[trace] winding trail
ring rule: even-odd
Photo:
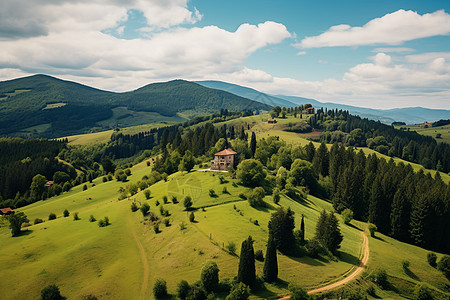
[[[361,235],[363,239],[362,246],[363,251],[362,252],[362,256],[360,265],[349,275],[341,280],[338,281],[325,286],[308,291],[308,294],[313,294],[331,290],[338,287],[346,284],[362,273],[368,261],[369,257],[369,244],[368,239],[364,231],[363,232],[362,230]],[[288,299],[291,297],[289,296],[285,296],[285,297],[278,299],[281,300]]]
[[[148,283],[149,273],[149,269],[147,257],[145,250],[136,233],[136,232],[132,231],[133,236],[139,249],[141,261],[142,261],[143,271],[143,278],[142,282],[140,295],[140,299],[146,299],[145,295],[146,293]]]

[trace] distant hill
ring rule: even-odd
[[[420,107],[402,108],[390,109],[386,110],[366,108],[334,103],[322,102],[312,99],[294,96],[278,95],[274,95],[266,94],[250,88],[219,81],[198,81],[197,83],[210,88],[221,89],[252,100],[276,106],[294,107],[303,104],[311,104],[315,107],[321,107],[329,109],[337,109],[348,110],[351,114],[358,115],[364,118],[375,120],[379,120],[384,123],[389,124],[395,121],[403,122],[410,124],[422,123],[426,121],[433,121],[441,119],[448,119],[450,116],[450,110],[429,109]]]
[[[269,110],[270,106],[235,95],[225,91],[207,88],[198,84],[182,80],[150,84],[133,91],[121,93],[116,93],[97,89],[73,82],[63,80],[45,75],[35,75],[27,77],[0,82],[0,135],[18,135],[47,137],[51,138],[88,132],[94,130],[105,130],[121,124],[136,125],[149,123],[153,120],[182,120],[187,117],[216,112],[222,109],[235,110]]]

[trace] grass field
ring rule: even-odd
[[[437,127],[431,127],[431,122],[426,124],[409,125],[403,126],[397,126],[396,128],[398,129],[402,127],[404,128],[408,128],[412,131],[416,131],[418,133],[422,135],[429,136],[433,137],[437,142],[445,142],[450,144],[450,124],[448,125],[441,126]],[[437,133],[438,134],[442,134],[440,138],[436,138]],[[425,128],[425,125],[427,125],[427,128]]]

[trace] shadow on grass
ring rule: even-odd
[[[15,237],[26,236],[32,233],[34,231],[30,229],[25,229],[27,230],[22,230],[16,235],[12,237]]]
[[[404,269],[406,275],[407,275],[411,278],[417,281],[421,281],[419,277],[413,272],[408,268],[406,269]]]
[[[359,231],[363,231],[363,230],[356,226],[350,223],[346,224],[350,227],[351,227],[358,230]]]
[[[290,259],[294,261],[312,266],[324,266],[325,264],[325,263],[329,262],[329,261],[319,256],[319,257],[315,259],[307,256],[303,257],[287,256]]]
[[[377,236],[373,236],[373,238],[381,241],[387,243],[383,238]]]
[[[358,257],[356,257],[353,255],[345,252],[337,251],[337,253],[336,253],[340,260],[347,263],[357,266],[359,266],[361,262],[360,261]]]
[[[252,207],[255,209],[259,211],[265,212],[269,212],[270,211],[275,210],[275,207],[269,203],[268,203],[264,201],[264,206],[258,206]]]

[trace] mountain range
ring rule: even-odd
[[[377,109],[358,107],[349,105],[333,103],[323,102],[313,99],[293,96],[279,95],[271,95],[249,88],[237,85],[219,81],[195,81],[206,87],[223,90],[240,96],[274,106],[281,106],[292,107],[304,104],[311,104],[316,108],[339,109],[346,110],[354,115],[358,115],[363,118],[378,120],[384,123],[390,124],[393,122],[404,122],[407,124],[413,124],[422,123],[428,121],[435,121],[441,119],[450,119],[450,110],[431,109],[420,107],[413,107],[389,109]]]

